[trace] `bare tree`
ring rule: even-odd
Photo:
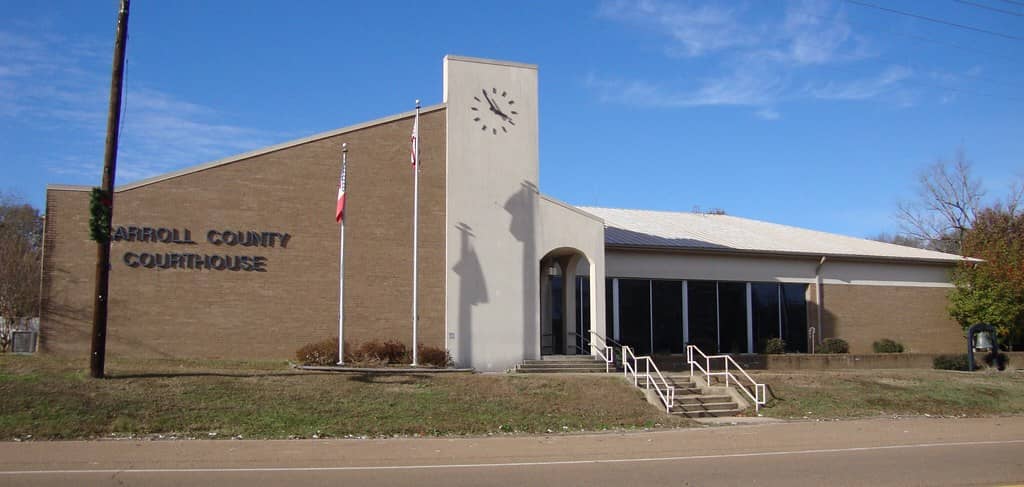
[[[963,252],[963,239],[966,232],[973,226],[979,212],[984,208],[991,208],[1006,212],[1012,217],[1024,208],[1024,173],[1010,184],[1005,199],[985,200],[986,193],[979,180],[971,174],[971,162],[967,159],[963,148],[959,148],[951,161],[940,160],[918,173],[917,200],[900,202],[896,216],[904,232],[899,236],[904,242],[893,242],[907,245],[917,241],[924,248],[959,254]]]
[[[964,150],[960,148],[952,161],[939,161],[922,171],[918,176],[918,193],[916,201],[899,203],[897,216],[906,237],[923,241],[927,248],[948,252],[961,253],[964,233],[971,227],[981,206],[985,193],[979,181],[971,175],[971,163],[967,160]]]
[[[871,240],[887,243],[916,248],[927,248],[926,243],[919,239],[900,234],[892,234],[883,232],[868,238]]]
[[[0,192],[0,319],[0,351],[6,351],[10,343],[11,337],[21,318],[28,318],[37,316],[40,286],[42,232],[42,218],[39,211],[18,198]]]

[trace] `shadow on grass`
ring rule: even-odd
[[[396,384],[407,385],[424,383],[430,378],[423,375],[407,374],[369,373],[360,373],[357,375],[352,375],[351,379],[358,382],[373,384]]]
[[[165,372],[143,373],[111,374],[107,374],[105,379],[112,380],[154,378],[174,378],[197,377],[253,378],[272,377],[288,377],[318,375],[331,375],[330,373],[312,372],[284,372],[262,373],[236,373],[214,372],[204,372],[185,371],[181,372]]]

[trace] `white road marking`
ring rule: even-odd
[[[759,452],[711,455],[585,460],[467,464],[367,466],[309,467],[264,467],[242,468],[116,469],[47,470],[0,471],[0,475],[92,474],[139,473],[242,473],[265,472],[370,471],[431,469],[453,469],[538,466],[579,465],[682,461],[816,454],[859,452],[904,449],[1020,444],[1024,443],[1024,439],[966,442],[929,443],[865,447]]]

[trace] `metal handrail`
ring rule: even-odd
[[[601,340],[607,347],[609,343],[617,347],[623,347],[624,345],[611,338],[606,337],[594,330],[590,330],[589,332],[591,336],[595,336]]]
[[[598,355],[600,357],[605,361],[606,367],[606,373],[610,372],[612,364],[615,364],[615,352],[614,347],[608,345],[609,341],[615,342],[607,338],[592,330],[590,330],[590,336],[595,337],[601,341],[601,344],[596,344],[584,338],[584,340],[591,344]]]
[[[767,393],[765,384],[756,382],[730,355],[724,354],[709,356],[705,354],[695,345],[687,345],[687,360],[690,366],[691,378],[694,374],[696,368],[702,372],[709,387],[711,386],[710,377],[723,376],[725,380],[725,387],[730,387],[730,379],[755,403],[755,411],[759,412],[759,408],[766,404]],[[730,370],[730,364],[732,364],[733,370],[737,370],[750,383],[754,390],[753,395],[748,389]],[[720,359],[724,361],[724,370],[720,372],[711,372],[711,359]],[[704,366],[694,359],[695,352],[704,358]]]
[[[582,347],[574,343],[573,346],[581,355],[592,355],[596,351],[598,358],[599,356],[606,365],[606,373],[610,373],[612,365],[615,363],[614,348],[605,346],[602,350],[601,345],[593,345],[594,352],[590,349],[591,342],[587,339],[582,337],[581,338],[588,347]]]
[[[669,385],[654,361],[650,356],[636,356],[630,347],[624,345],[621,352],[624,374],[627,378],[631,372],[633,377],[634,386],[639,387],[639,377],[642,375],[645,377],[645,389],[650,389],[652,383],[656,392],[666,408],[666,412],[671,413],[672,408],[674,407],[675,387]],[[645,372],[641,374],[638,372],[640,359],[645,362]],[[651,373],[651,368],[661,381],[660,387],[658,382]],[[630,364],[630,357],[632,357],[632,364]]]

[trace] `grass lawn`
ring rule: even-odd
[[[970,373],[933,370],[849,370],[845,371],[795,371],[791,372],[755,371],[754,379],[768,384],[775,397],[762,411],[763,415],[781,418],[842,418],[884,415],[907,415],[974,416],[1024,413],[1024,373],[984,371]]]
[[[71,360],[61,357],[0,355],[0,441],[16,438],[53,439],[92,438],[112,435],[175,435],[179,437],[224,437],[266,438],[407,435],[570,432],[649,427],[675,427],[693,424],[683,418],[669,417],[646,402],[640,392],[617,376],[467,375],[389,375],[318,373],[292,370],[283,362],[236,362],[218,361],[108,360],[106,380],[89,379],[87,358]]]
[[[89,380],[87,360],[57,357],[0,355],[0,440],[31,437],[35,439],[69,439],[135,435],[266,438],[419,435],[467,435],[595,431],[652,427],[676,427],[692,425],[687,419],[668,416],[644,400],[640,392],[618,376],[588,375],[563,376],[498,374],[392,375],[318,373],[292,370],[283,362],[262,362],[111,359],[107,365],[108,379]],[[1024,414],[1024,373],[967,373],[927,370],[853,370],[845,371],[754,371],[755,379],[768,383],[775,396],[761,414],[781,418],[844,418],[886,415],[978,415]]]

